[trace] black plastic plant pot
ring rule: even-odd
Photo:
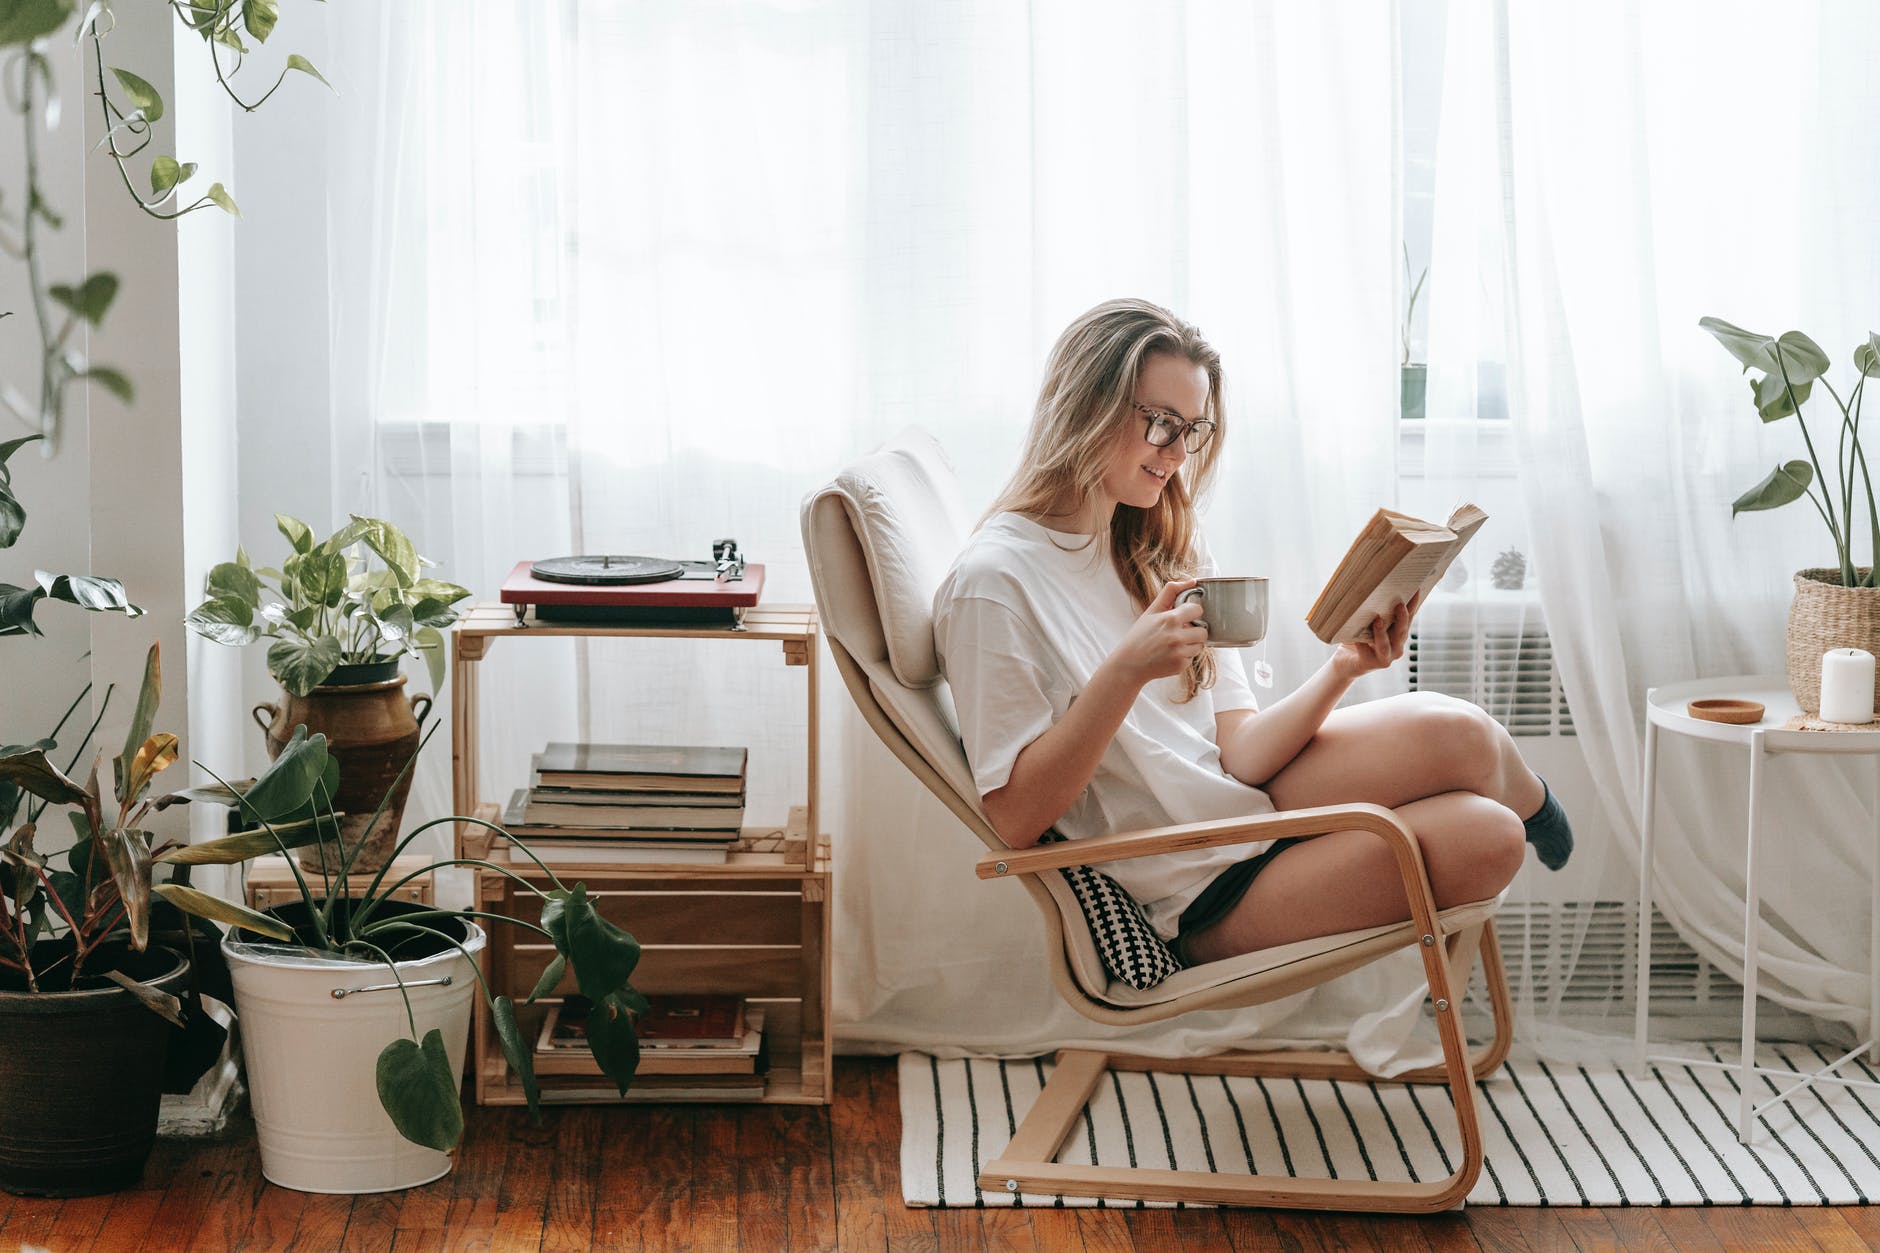
[[[155,1140],[166,1053],[174,1027],[124,989],[101,978],[82,981],[94,985],[67,991],[21,991],[16,976],[12,976],[0,996],[0,1167],[0,1189],[26,1196],[71,1197],[113,1192],[137,1183]],[[140,953],[122,951],[108,965],[179,999],[187,993],[189,965],[184,955],[163,947]]]
[[[429,935],[411,931],[382,937],[378,944],[396,961],[418,960],[451,950],[455,947],[441,935]],[[308,907],[303,900],[291,900],[270,906],[265,912],[280,919],[296,933],[298,943],[308,947],[317,947],[318,939]],[[391,920],[406,914],[435,913],[439,906],[398,899],[383,899],[374,907],[372,921]],[[468,940],[470,929],[462,918],[433,916],[424,919],[423,926],[450,936],[461,942]],[[237,941],[254,944],[277,944],[279,940],[237,927],[231,934]],[[343,924],[345,916],[357,910],[364,902],[359,898],[345,898],[336,904],[336,927]],[[310,876],[310,888],[319,889],[318,876]],[[388,874],[386,885],[393,880]]]
[[[325,687],[357,686],[384,682],[398,677],[400,670],[400,656],[395,655],[364,663],[338,665],[319,686]]]

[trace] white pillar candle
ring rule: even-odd
[[[1823,656],[1819,714],[1823,721],[1852,724],[1872,723],[1874,715],[1875,657],[1860,649],[1845,648],[1827,651]]]

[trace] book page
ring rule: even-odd
[[[1487,514],[1472,504],[1463,504],[1451,516],[1447,527],[1381,509],[1378,515],[1388,519],[1398,541],[1410,545],[1393,565],[1381,570],[1372,565],[1357,571],[1349,569],[1351,553],[1332,578],[1336,584],[1342,575],[1351,580],[1333,623],[1319,619],[1313,629],[1327,643],[1353,642],[1365,638],[1374,620],[1422,593],[1425,600],[1487,519]],[[1361,596],[1354,608],[1344,609],[1352,598]]]

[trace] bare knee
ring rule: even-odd
[[[1411,714],[1410,732],[1440,765],[1440,782],[1445,790],[1470,791],[1486,796],[1500,796],[1504,788],[1504,749],[1512,747],[1507,731],[1486,712],[1469,702],[1432,691],[1406,694],[1403,698]]]
[[[1519,871],[1525,855],[1525,826],[1511,809],[1483,795],[1465,794],[1454,796],[1439,830],[1417,832],[1438,907],[1444,908],[1494,897],[1505,889]]]

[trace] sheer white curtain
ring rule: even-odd
[[[1850,351],[1880,319],[1879,169],[1866,155],[1877,92],[1870,70],[1880,46],[1880,14],[1858,3],[1525,5],[1499,0],[1456,0],[1449,9],[1431,305],[1431,409],[1458,420],[1437,461],[1466,476],[1488,425],[1472,384],[1479,361],[1508,363],[1508,405],[1543,615],[1603,812],[1587,829],[1610,829],[1614,840],[1579,851],[1580,896],[1636,878],[1644,695],[1650,687],[1695,677],[1782,672],[1791,573],[1832,553],[1821,520],[1804,506],[1730,519],[1730,501],[1802,447],[1793,419],[1764,427],[1747,403],[1737,365],[1696,324],[1708,314],[1773,334],[1801,328],[1836,358],[1830,381],[1851,383]],[[1875,868],[1867,773],[1830,762],[1785,759],[1770,774],[1775,835],[1764,863],[1764,994],[1833,1023],[1865,1022],[1868,891]],[[1664,913],[1707,960],[1740,974],[1746,769],[1741,753],[1670,739],[1661,752],[1657,898]],[[1616,980],[1605,1020],[1579,1006],[1571,1025],[1629,1032]],[[1528,1006],[1546,1024],[1568,1021],[1555,993]],[[1823,399],[1812,429],[1831,443],[1839,418]]]
[[[1209,533],[1225,567],[1274,577],[1279,621],[1268,653],[1284,692],[1325,657],[1299,622],[1318,585],[1370,509],[1394,499],[1392,36],[1387,9],[1269,3],[1165,5],[861,3],[408,5],[334,12],[333,63],[374,67],[370,82],[350,82],[333,148],[334,371],[345,383],[339,419],[372,434],[371,501],[419,531],[421,549],[486,598],[516,560],[577,550],[701,556],[724,535],[768,567],[768,601],[809,600],[795,514],[804,493],[910,422],[935,432],[957,463],[971,509],[983,508],[1013,466],[1047,347],[1072,316],[1119,293],[1158,299],[1201,325],[1225,357],[1233,432]],[[977,844],[881,750],[831,676],[823,694],[825,820],[836,847],[836,1016],[844,1046],[1034,1050],[1100,1034],[1061,1004],[1045,978],[1039,924],[1016,890],[970,877]],[[525,782],[528,755],[551,737],[749,744],[754,817],[777,816],[802,793],[802,671],[751,645],[566,645],[501,643],[483,665],[482,766],[492,797]],[[1219,1013],[1157,1045],[1192,1049],[1244,1040],[1256,1019]],[[1374,1009],[1408,984],[1387,966],[1347,986],[1343,1011]],[[1322,1019],[1290,1002],[1258,1018],[1282,1037],[1322,1034]],[[442,754],[432,754],[413,806],[437,814],[449,804]],[[1399,674],[1376,677],[1365,695],[1403,687]]]

